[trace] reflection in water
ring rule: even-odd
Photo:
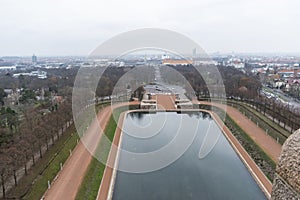
[[[127,134],[123,134],[123,139],[122,148],[132,152],[145,153],[158,150],[170,142],[178,130],[188,135],[189,131],[197,131],[197,134],[192,144],[182,156],[170,165],[162,169],[153,172],[137,174],[118,171],[116,179],[113,200],[125,199],[132,200],[172,199],[173,200],[197,199],[212,200],[254,200],[267,199],[222,133],[213,150],[203,158],[199,160],[199,151],[203,143],[205,137],[211,138],[215,134],[221,133],[219,129],[208,113],[194,112],[178,114],[174,112],[167,112],[161,113],[159,112],[155,114],[143,113],[130,113],[123,124],[127,132],[139,132],[137,133],[131,133],[136,136],[144,131],[159,130],[154,136],[147,138],[138,138]],[[119,162],[119,166],[130,165],[129,160],[123,157],[121,152]],[[152,119],[151,123],[147,124],[147,128],[143,129],[143,124],[149,121],[150,116]],[[163,119],[165,120],[164,126],[157,128]],[[137,128],[135,124],[139,124],[141,129]],[[167,157],[172,155],[163,155]],[[150,135],[154,134],[146,133]]]

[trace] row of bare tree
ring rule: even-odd
[[[36,109],[27,110],[21,120],[17,129],[12,134],[8,140],[0,144],[0,181],[2,188],[3,197],[5,197],[6,191],[6,186],[13,176],[14,185],[18,185],[17,171],[21,169],[25,170],[25,175],[27,175],[29,160],[34,166],[36,162],[36,154],[38,153],[40,158],[44,157],[42,149],[46,147],[46,151],[57,141],[64,130],[71,122],[71,103],[67,101],[63,101],[53,112],[43,113]],[[1,134],[6,134],[3,132],[9,131],[2,128],[0,128]]]
[[[247,100],[247,102],[255,106],[255,108],[263,114],[271,117],[273,122],[274,122],[286,129],[290,131],[290,133],[300,128],[300,109],[292,106],[288,104],[283,103],[274,99],[270,99],[262,96],[258,96],[255,100]]]

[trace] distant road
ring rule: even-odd
[[[268,93],[270,93],[271,97],[269,95],[269,98],[277,98],[275,99],[279,100],[284,103],[288,103],[289,105],[295,107],[293,108],[297,108],[300,109],[300,102],[295,100],[294,99],[294,98],[287,96],[280,90],[278,89],[272,89],[267,87],[263,87],[263,92],[264,90],[263,94],[266,96],[268,96]]]

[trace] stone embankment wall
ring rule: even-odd
[[[300,200],[300,129],[299,129],[287,139],[282,148],[282,150],[278,165],[277,165],[275,178],[273,184],[272,194],[271,199],[274,200]]]

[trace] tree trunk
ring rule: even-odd
[[[1,181],[3,194],[3,198],[7,197],[6,196],[5,186],[4,177],[2,173],[1,176]]]
[[[35,161],[34,154],[32,154],[33,166],[35,166]]]
[[[42,147],[40,145],[39,150],[40,154],[40,158],[42,158]]]
[[[49,147],[48,144],[49,146],[48,142],[48,138],[46,138],[46,149],[48,152],[49,149]]]
[[[27,169],[27,165],[25,160],[24,168],[25,172],[25,176],[26,175],[28,174]]]
[[[54,135],[52,135],[51,139],[52,137],[52,145],[54,145]]]
[[[16,187],[17,185],[17,181],[16,170],[14,168],[13,173],[15,185]]]
[[[59,129],[57,132],[57,141],[59,138]]]

